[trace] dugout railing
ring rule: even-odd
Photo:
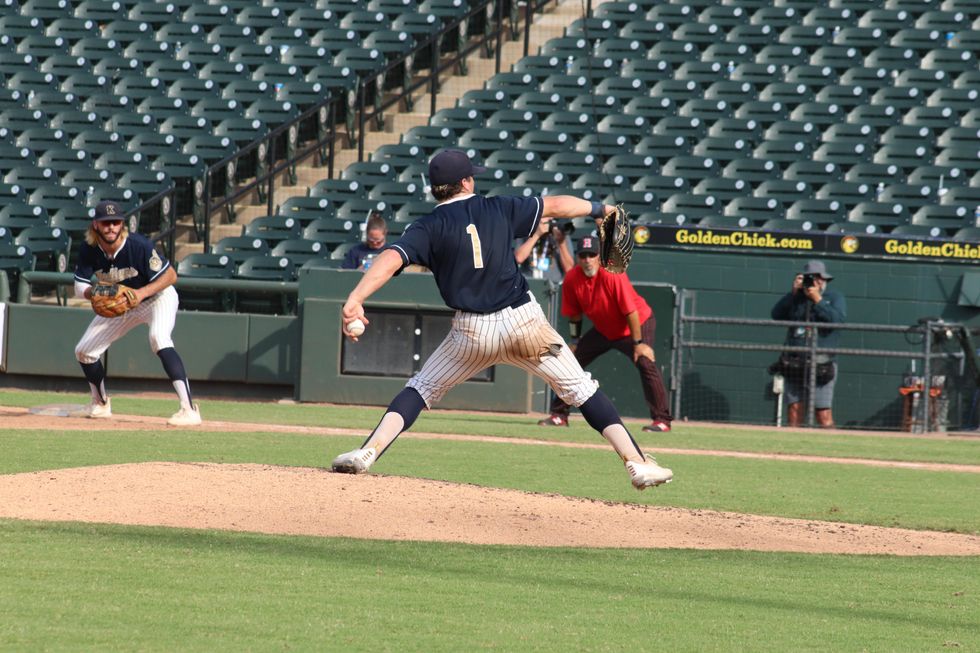
[[[980,392],[980,368],[971,330],[963,325],[945,322],[937,318],[924,318],[914,325],[843,323],[832,325],[841,335],[841,347],[819,347],[815,335],[814,323],[695,315],[690,298],[682,298],[675,320],[675,343],[672,360],[672,408],[676,419],[784,425],[784,398],[768,369],[783,352],[801,352],[811,361],[819,354],[833,355],[838,365],[833,411],[836,427],[921,432],[940,432],[977,429]],[[804,426],[815,426],[815,410],[810,398],[816,383],[816,366],[807,364],[803,379],[806,399]],[[783,344],[787,328],[806,328],[806,346],[792,347]]]

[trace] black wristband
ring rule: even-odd
[[[634,346],[639,345],[644,343],[643,339],[637,339],[639,340],[634,340],[633,343]]]
[[[591,204],[592,204],[591,208],[590,217],[597,218],[604,216],[605,205],[599,202],[592,201]]]

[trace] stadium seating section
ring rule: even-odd
[[[975,0],[717,0],[630,0],[593,4],[593,15],[574,22],[531,54],[463,96],[364,161],[310,187],[306,197],[292,198],[180,268],[181,274],[254,279],[292,279],[303,264],[336,262],[360,235],[366,216],[379,211],[397,233],[429,207],[425,186],[425,161],[441,147],[458,146],[493,168],[478,180],[488,194],[572,193],[607,201],[623,201],[645,222],[800,231],[903,234],[917,237],[977,240],[980,216],[980,3]],[[350,98],[363,81],[469,10],[463,0],[184,0],[166,3],[134,0],[2,0],[0,10],[0,243],[9,269],[59,269],[98,200],[112,198],[130,208],[176,184],[178,211],[189,213],[206,168],[329,97]],[[373,95],[395,88],[432,58],[422,52],[366,89]],[[214,195],[254,173],[260,162],[243,160],[229,179],[211,184]],[[453,51],[468,34],[466,28],[441,40],[442,51]],[[487,28],[483,16],[468,27],[470,34]]]

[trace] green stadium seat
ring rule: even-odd
[[[907,207],[899,202],[861,202],[848,211],[848,222],[881,227],[891,227],[910,223],[911,215]]]
[[[797,180],[770,179],[759,184],[753,191],[753,196],[761,198],[770,198],[778,200],[788,205],[799,200],[813,198],[814,194],[811,185],[805,182]]]
[[[592,16],[574,19],[564,30],[564,38],[577,37],[581,38],[588,36],[591,42],[594,42],[617,37],[620,28],[637,14],[627,17],[620,15],[613,17],[605,15],[605,3],[595,8]],[[511,15],[513,20],[513,12],[517,10],[516,5],[511,4]]]
[[[510,177],[514,177],[526,170],[543,170],[544,162],[538,151],[513,148],[505,148],[488,154],[483,164],[492,170],[497,169],[505,171]]]
[[[0,243],[0,269],[7,273],[9,285],[14,301],[30,299],[18,297],[18,283],[21,273],[34,269],[34,256],[28,247],[21,245]]]
[[[784,218],[786,213],[783,201],[776,198],[766,197],[740,196],[727,201],[723,208],[723,214],[730,218],[745,218],[753,223],[761,223],[766,220],[774,218]]]
[[[309,240],[302,238],[282,240],[273,247],[270,254],[274,257],[287,257],[297,268],[312,260],[318,260],[327,261],[330,253],[329,248],[319,241]]]
[[[301,238],[321,243],[331,249],[343,243],[356,243],[360,238],[360,215],[358,221],[348,218],[339,218],[335,216],[316,219],[308,223],[303,229]]]
[[[656,173],[661,169],[656,156],[630,153],[623,153],[610,156],[602,165],[602,173],[621,175],[633,183],[645,175]]]
[[[44,151],[38,158],[37,165],[49,168],[60,176],[66,172],[78,169],[88,169],[91,164],[91,156],[87,152],[80,150],[76,150],[66,147],[56,147]]]
[[[710,84],[704,90],[703,96],[704,100],[724,101],[728,104],[738,106],[747,101],[753,101],[758,99],[758,93],[753,85],[746,82],[742,82],[727,80],[722,80]]]
[[[28,195],[38,188],[44,186],[51,184],[56,178],[55,172],[48,168],[39,167],[33,164],[28,165],[20,165],[5,169],[3,176],[3,182],[6,184],[15,184],[24,190]]]
[[[682,193],[686,193],[690,191],[690,185],[685,178],[670,175],[654,174],[648,174],[637,180],[632,186],[632,190],[643,191],[652,191],[659,197],[667,197],[673,194]]]
[[[637,96],[627,102],[623,109],[623,114],[638,116],[645,118],[649,122],[654,123],[662,119],[676,116],[678,108],[676,103],[671,99],[667,97],[659,97]]]
[[[389,181],[394,181],[397,175],[397,170],[390,164],[386,162],[365,161],[349,164],[341,173],[341,180],[355,181],[365,186],[370,187],[378,183]]]
[[[684,23],[692,21],[696,19],[696,14],[692,6],[685,4],[674,4],[670,3],[662,4],[659,3],[652,6],[646,13],[644,17],[647,21],[662,22],[669,26],[672,30]]]
[[[938,165],[957,167],[965,171],[966,174],[973,175],[980,170],[980,145],[976,144],[966,144],[964,145],[952,145],[941,149],[935,157],[935,163]]]
[[[693,155],[711,159],[717,164],[722,166],[735,159],[740,159],[750,155],[752,148],[751,144],[743,139],[735,137],[715,137],[710,136],[700,139],[692,151]]]
[[[129,168],[119,178],[119,185],[130,190],[143,200],[147,200],[173,186],[173,182],[166,172],[158,170],[154,171],[141,168]]]
[[[0,143],[0,169],[8,169],[12,167],[24,165],[36,165],[37,158],[32,151],[28,148],[5,143]],[[0,201],[5,199],[2,195]]]
[[[38,70],[43,73],[49,73],[53,75],[59,84],[67,78],[74,74],[87,73],[91,73],[91,64],[86,58],[68,54],[49,56],[39,63]]]
[[[549,131],[543,129],[539,130],[530,130],[519,137],[513,147],[527,150],[532,149],[544,154],[552,154],[560,152],[571,151],[575,150],[576,138],[563,131]],[[489,154],[490,151],[484,153],[484,157]],[[462,137],[459,144],[463,145]]]
[[[767,45],[775,43],[778,37],[778,30],[769,24],[743,24],[732,27],[726,34],[725,39],[728,43],[746,45],[755,52]],[[752,63],[741,64],[742,65],[760,65]]]
[[[811,157],[813,148],[807,141],[791,138],[767,139],[761,142],[753,149],[753,157],[781,164],[784,168],[801,159],[807,159]]]
[[[737,198],[747,196],[751,191],[751,187],[745,180],[722,177],[715,178],[706,178],[699,181],[692,190],[693,193],[699,195],[709,195],[714,197],[721,202],[727,203]]]
[[[626,62],[620,72],[621,77],[626,77],[639,79],[649,87],[659,81],[671,78],[673,73],[673,66],[667,61],[655,59],[646,59],[642,60],[631,60]]]
[[[896,142],[881,146],[874,154],[874,162],[889,165],[895,165],[906,170],[910,170],[916,167],[925,160],[931,160],[933,156],[933,148],[928,145],[930,139],[918,142],[906,142],[902,143]]]
[[[32,226],[22,229],[14,240],[14,244],[27,247],[35,259],[34,270],[40,270],[58,272],[65,272],[68,268],[68,259],[71,243],[71,239],[67,232],[58,227],[51,227],[45,224]]]
[[[805,84],[801,82],[790,83],[786,82],[775,81],[764,86],[758,93],[758,100],[762,102],[779,103],[786,106],[791,109],[804,102],[814,101],[815,95],[811,89]]]
[[[193,253],[187,255],[177,263],[177,273],[181,277],[208,279],[231,279],[234,273],[235,265],[230,256],[224,254],[202,253]],[[198,290],[190,290],[178,284],[177,289],[179,295],[181,308],[188,310],[206,310],[223,312],[232,310],[234,305],[233,295],[230,291]]]
[[[973,224],[976,219],[974,210],[969,207],[957,204],[930,204],[919,207],[912,215],[911,224],[915,226],[935,228],[952,231],[966,227],[975,227],[980,225]]]
[[[553,172],[562,172],[567,175],[574,176],[582,175],[589,172],[595,172],[600,163],[599,158],[590,152],[556,152],[548,157],[544,162],[541,169]]]
[[[618,189],[613,193],[602,198],[602,202],[609,205],[623,204],[631,214],[635,216],[658,208],[660,203],[656,193],[648,190],[644,191]]]
[[[426,201],[416,201],[414,202],[407,202],[401,205],[397,210],[394,217],[394,221],[401,223],[410,223],[421,217],[430,213],[434,207],[433,203]]]
[[[670,38],[672,33],[669,25],[665,22],[634,17],[634,18],[621,25],[618,30],[618,36],[625,39],[636,40],[648,48],[664,38]],[[592,33],[590,29],[590,37]]]
[[[658,161],[665,161],[675,156],[690,154],[693,148],[692,142],[700,139],[688,139],[681,135],[656,134],[642,138],[632,152],[638,155],[655,157]]]
[[[789,119],[804,122],[809,122],[819,127],[823,127],[839,123],[846,114],[846,107],[834,102],[813,101],[811,102],[803,102],[793,108],[789,115]]]
[[[148,74],[132,73],[123,73],[112,87],[114,93],[128,98],[135,103],[151,97],[158,98],[167,97],[167,85],[162,80]]]
[[[696,195],[691,193],[675,193],[665,197],[661,205],[661,210],[668,213],[682,213],[692,220],[699,220],[708,216],[717,216],[721,214],[723,208],[720,202],[711,196]]]
[[[424,201],[426,196],[424,187],[418,181],[391,181],[389,182],[381,182],[374,185],[368,193],[368,199],[379,200],[385,200],[396,207],[407,202],[414,201]]]
[[[247,258],[238,265],[233,278],[245,280],[289,282],[296,279],[295,265],[286,257],[277,257],[269,255],[260,255]],[[296,300],[294,296],[284,293],[254,292],[242,289],[235,289],[236,312],[257,313],[280,315],[294,314]]]
[[[292,216],[286,215],[268,215],[255,218],[250,222],[242,227],[242,236],[262,239],[272,247],[284,240],[300,238],[303,228],[301,222]]]
[[[318,198],[328,198],[338,206],[344,202],[353,199],[366,199],[368,190],[364,184],[358,180],[340,179],[324,179],[317,182],[309,188],[309,197]]]
[[[724,100],[719,100],[699,98],[695,98],[686,101],[678,107],[677,117],[697,119],[701,121],[714,122],[733,117],[733,108],[731,104]]]
[[[753,157],[751,158],[735,159],[727,163],[722,170],[722,174],[725,178],[740,180],[753,187],[771,179],[778,174],[779,168],[776,162],[762,158]]]
[[[423,125],[410,128],[402,134],[401,141],[402,144],[416,145],[422,149],[427,155],[432,154],[438,150],[446,147],[447,141],[452,133],[452,130],[444,127],[432,127],[428,125]]]
[[[773,43],[764,46],[756,53],[755,62],[760,65],[773,66],[780,68],[784,66],[789,67],[801,65],[808,63],[809,58],[809,54],[807,50],[799,44],[789,43]]]
[[[693,43],[685,41],[679,41],[671,39],[662,39],[654,44],[647,52],[647,59],[665,62],[674,68],[684,63],[697,60],[698,56],[698,48]]]
[[[290,27],[302,28],[310,36],[321,29],[339,28],[339,18],[334,10],[310,6],[308,2],[301,7],[290,10],[286,19],[286,25]]]
[[[780,102],[773,102],[762,100],[745,102],[735,110],[734,117],[738,119],[752,120],[757,122],[760,126],[764,128],[776,122],[787,120],[789,116],[789,111],[786,105]]]
[[[815,198],[817,199],[801,199],[789,203],[785,211],[785,218],[794,222],[807,223],[812,225],[811,229],[824,229],[832,224],[846,221],[848,207],[843,202],[833,199]]]
[[[203,65],[198,74],[201,79],[208,80],[221,87],[233,82],[241,81],[250,74],[248,68],[241,62],[229,62],[222,60],[216,60]],[[187,66],[189,69],[194,67],[189,61],[175,62],[168,64],[175,67]],[[165,80],[169,82],[180,78],[179,74]]]
[[[101,123],[94,112],[88,112],[69,109],[65,110],[60,110],[52,115],[49,120],[49,126],[54,129],[62,130],[66,134],[69,141],[81,133],[98,127]]]
[[[49,217],[46,210],[40,206],[33,206],[21,201],[6,203],[0,210],[0,225],[16,233],[23,229],[39,225],[47,225]]]
[[[226,255],[236,267],[247,258],[256,255],[268,255],[270,251],[269,244],[259,237],[237,236],[229,236],[221,239],[211,246],[211,254]]]
[[[760,25],[769,26],[781,30],[790,26],[799,24],[802,20],[802,15],[798,10],[792,7],[772,6],[756,9],[750,17],[750,22],[755,25]]]
[[[878,196],[877,201],[883,203],[901,203],[908,211],[913,213],[927,205],[932,205],[938,201],[938,197],[934,188],[924,184],[888,184]]]
[[[976,227],[966,227],[959,229],[953,234],[952,239],[956,241],[960,241],[976,243],[980,242],[980,226]]]
[[[843,168],[848,168],[854,165],[867,162],[871,160],[873,149],[864,143],[857,142],[833,140],[821,144],[812,152],[812,160],[821,163],[832,163]]]

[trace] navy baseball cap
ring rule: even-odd
[[[125,212],[118,203],[110,200],[100,201],[96,206],[93,220],[97,221],[102,220],[123,220],[125,216]]]
[[[581,238],[577,246],[576,253],[587,253],[597,255],[598,253],[598,239],[592,235]]]
[[[433,157],[429,164],[429,175],[430,183],[434,186],[440,186],[454,183],[478,173],[486,171],[485,167],[474,165],[467,155],[462,150],[448,149],[442,151]]]

